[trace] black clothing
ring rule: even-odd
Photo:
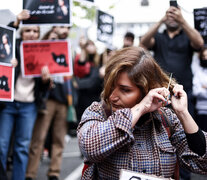
[[[99,68],[97,67],[92,67],[91,66],[89,75],[84,76],[86,77],[76,79],[78,86],[78,102],[76,108],[77,115],[77,119],[80,120],[83,113],[87,107],[91,105],[92,102],[96,101],[100,101],[100,95],[102,90],[103,78],[102,80],[99,76]]]
[[[190,44],[190,41],[185,32],[181,30],[179,34],[177,34],[174,38],[170,38],[166,30],[162,33],[156,33],[155,37],[155,44],[153,48],[152,49],[154,53],[154,57],[155,59],[158,63],[166,72],[173,73],[173,78],[174,76],[180,85],[181,83],[184,87],[185,91],[191,90],[192,88],[192,76],[191,65],[193,52],[194,50]]]
[[[54,88],[51,88],[49,92],[49,99],[52,99],[58,101],[58,102],[66,105],[68,104],[67,99],[67,84],[65,83],[56,83],[55,81],[54,86]]]
[[[0,160],[0,180],[7,180],[7,178],[6,173],[2,164]]]
[[[206,142],[205,137],[202,131],[199,128],[198,132],[191,134],[184,133],[186,134],[186,136],[189,147],[192,151],[196,153],[200,156],[204,155],[206,151]],[[199,143],[199,147],[198,149],[198,145]]]

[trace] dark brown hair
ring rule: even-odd
[[[116,52],[109,60],[106,67],[104,81],[104,88],[102,93],[102,97],[104,101],[108,104],[109,102],[109,98],[115,86],[120,73],[125,72],[129,73],[128,74],[129,79],[139,88],[140,88],[142,95],[142,99],[151,89],[161,87],[165,87],[167,88],[169,81],[169,77],[161,68],[156,62],[148,51],[140,47],[127,47],[129,48],[124,48]],[[176,83],[174,79],[172,79],[172,82],[170,88],[170,92],[172,89],[174,84]]]

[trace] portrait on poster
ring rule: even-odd
[[[14,67],[7,65],[0,64],[0,101],[9,101],[9,102],[13,101],[14,87]]]
[[[16,30],[13,28],[8,27],[6,26],[0,25],[0,63],[7,64],[11,64],[10,62],[12,58],[15,58],[15,34]]]
[[[51,75],[72,75],[72,61],[71,57],[70,44],[68,40],[57,40],[51,41],[43,40],[41,41],[25,41],[21,43],[21,59],[22,65],[21,63],[22,72],[24,77],[36,77],[41,76],[41,70],[43,66],[48,66]]]
[[[44,24],[61,25],[72,26],[71,19],[72,14],[71,11],[71,1],[73,0],[23,0],[23,9],[25,9],[29,10],[30,14],[30,18],[21,22],[24,24],[37,24],[39,25]]]

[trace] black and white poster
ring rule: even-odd
[[[6,64],[11,65],[11,63],[10,62],[12,58],[15,58],[15,38],[16,30],[13,28],[12,28],[5,26],[0,25],[0,63],[2,64]]]
[[[72,26],[71,19],[72,15],[71,10],[71,0],[23,0],[23,9],[26,9],[30,11],[30,17],[28,20],[24,20],[23,23],[24,24],[37,24],[39,25],[44,24],[61,25]]]
[[[102,11],[98,10],[97,13],[97,39],[102,42],[109,44],[112,44],[113,33],[114,29],[114,17]]]
[[[207,45],[207,8],[202,8],[198,9],[194,9],[194,23],[195,29],[197,29],[203,38],[204,40],[205,45]]]

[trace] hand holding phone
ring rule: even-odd
[[[170,6],[174,6],[174,7],[178,8],[177,0],[170,0]]]

